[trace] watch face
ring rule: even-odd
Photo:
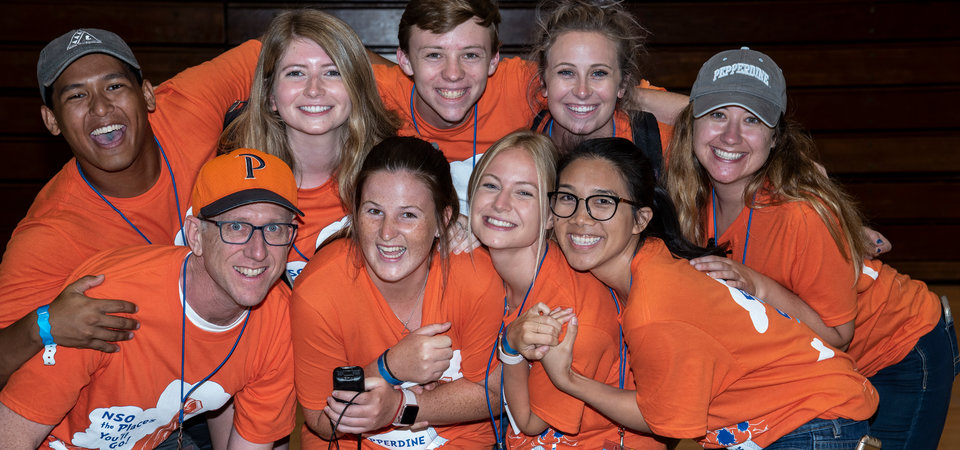
[[[404,407],[399,421],[397,422],[403,425],[412,425],[415,423],[419,410],[419,406],[407,404]]]

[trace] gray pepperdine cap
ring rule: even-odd
[[[134,67],[138,76],[143,76],[140,72],[140,66],[128,45],[117,34],[101,29],[88,28],[73,30],[53,40],[41,51],[37,66],[37,74],[41,96],[46,104],[51,104],[46,91],[70,64],[83,56],[93,53],[103,53],[114,57]]]
[[[727,50],[714,55],[703,65],[691,90],[690,100],[693,104],[693,116],[698,118],[715,109],[726,106],[739,106],[748,110],[770,127],[776,127],[782,114],[786,112],[786,84],[781,70],[771,58],[763,53],[743,47],[738,50]]]

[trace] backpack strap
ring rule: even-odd
[[[540,128],[541,124],[546,117],[549,113],[549,109],[542,109],[534,118],[531,125],[530,130],[536,132],[540,132],[539,128]]]
[[[655,175],[659,178],[663,162],[663,148],[660,136],[658,123],[654,115],[648,112],[638,111],[630,114],[633,139],[634,143],[651,162]]]

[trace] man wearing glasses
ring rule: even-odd
[[[88,292],[97,297],[130,299],[140,306],[138,338],[120,343],[120,352],[105,353],[87,349],[64,348],[47,357],[36,356],[14,373],[0,394],[0,448],[62,448],[73,446],[95,448],[153,448],[178,431],[183,420],[204,412],[220,410],[233,397],[233,403],[208,420],[215,444],[267,449],[293,430],[295,406],[288,310],[289,287],[277,280],[283,271],[289,246],[296,234],[297,190],[295,179],[287,165],[277,158],[255,150],[239,149],[210,161],[201,170],[191,198],[198,215],[185,217],[185,234],[189,248],[161,245],[128,247],[100,253],[81,265],[67,281],[89,273],[105,273],[105,281]]]

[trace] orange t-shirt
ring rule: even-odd
[[[182,265],[190,250],[183,247],[142,245],[111,250],[96,255],[69,276],[70,282],[87,273],[106,273],[105,283],[87,291],[94,297],[125,298],[138,303],[140,327],[134,340],[119,342],[120,352],[106,353],[88,349],[57,348],[55,366],[45,366],[38,354],[14,373],[0,394],[0,402],[30,421],[55,426],[44,448],[59,440],[69,445],[87,448],[153,448],[175,431],[180,405],[182,296],[180,287]],[[225,364],[190,396],[185,409],[187,418],[222,407],[232,397],[235,408],[234,425],[241,436],[254,443],[269,443],[290,434],[295,422],[292,353],[289,331],[289,289],[279,282],[260,305],[251,311],[235,350]],[[242,319],[230,327],[219,327],[191,317],[186,324],[185,373],[184,393],[212,371],[225,358],[241,333]]]
[[[320,186],[308,189],[298,189],[298,206],[304,213],[297,231],[297,237],[288,255],[287,264],[287,274],[291,281],[295,280],[323,240],[331,234],[343,227],[344,223],[336,223],[344,218],[349,213],[343,206],[339,197],[338,184],[335,178],[332,178]]]
[[[847,351],[857,362],[859,372],[870,378],[882,369],[899,362],[913,349],[919,339],[935,327],[941,316],[940,299],[921,281],[912,279],[878,260],[865,260],[863,269],[857,285],[859,310],[855,324],[855,333]]]
[[[753,209],[751,220],[750,208],[745,207],[734,221],[718,239],[718,243],[729,243],[732,253],[729,257],[771,278],[797,295],[815,311],[827,326],[834,327],[854,320],[857,314],[857,296],[855,288],[855,270],[853,262],[843,255],[831,236],[826,225],[812,208],[804,202],[797,201]],[[713,236],[714,224],[711,209],[705,209],[706,236]],[[770,198],[760,191],[757,195],[757,204],[767,204]],[[747,254],[745,260],[743,256],[745,247]]]
[[[439,129],[428,124],[420,115],[411,110],[411,96],[414,86],[413,80],[402,72],[401,67],[374,64],[373,68],[380,94],[387,108],[394,110],[400,115],[403,125],[398,134],[405,136],[415,136],[437,144],[449,161],[461,161],[483,153],[495,142],[505,135],[515,130],[528,127],[537,112],[529,100],[530,85],[536,76],[536,67],[534,63],[516,57],[502,58],[493,76],[488,77],[486,87],[477,104],[475,117],[472,111],[463,123],[450,129]],[[474,139],[474,126],[476,122],[476,139]],[[474,153],[474,140],[477,147]]]
[[[590,274],[577,272],[568,265],[562,253],[555,244],[549,246],[535,283],[527,299],[527,307],[537,302],[542,302],[551,308],[573,308],[579,322],[578,332],[573,352],[573,368],[582,375],[615,387],[620,385],[620,362],[619,351],[621,347],[618,306],[610,290]],[[603,447],[605,441],[619,443],[618,426],[593,408],[555,388],[539,362],[533,362],[528,383],[529,398],[531,410],[552,427],[539,437],[515,433],[508,426],[507,440],[510,449],[563,448],[577,448],[598,449]],[[625,430],[624,445],[633,449],[664,449],[665,445],[649,435],[644,435]],[[624,386],[629,389],[633,381],[628,368],[624,367]],[[516,310],[510,315],[509,322],[515,320],[522,311]]]
[[[224,113],[235,100],[248,96],[260,44],[252,40],[198,66],[188,69],[155,89],[157,108],[147,117],[168,161],[176,184],[162,160],[160,178],[147,192],[132,198],[108,198],[152,243],[170,244],[181,227],[178,214],[184,214],[189,204],[193,185],[202,164],[213,157],[216,143],[221,131]],[[97,252],[125,245],[142,244],[146,242],[123,218],[100,198],[81,178],[73,158],[41,190],[27,214],[14,231],[0,265],[0,305],[0,327],[7,326],[38,307],[52,301],[59,293],[67,276],[81,263]]]
[[[406,331],[382,296],[365,269],[356,265],[356,259],[347,239],[341,239],[322,248],[303,270],[295,285],[291,309],[295,362],[295,374],[298,401],[307,409],[322,410],[332,390],[332,372],[336,367],[354,365],[365,366],[402,338]],[[468,254],[448,256],[449,270],[445,280],[440,256],[434,255],[423,299],[421,325],[452,322],[451,328],[446,334],[451,338],[454,355],[449,368],[440,381],[451,381],[461,378],[482,384],[491,349],[501,321],[504,290],[486,251],[478,250]],[[469,423],[432,427],[417,433],[391,427],[362,440],[365,448],[410,448],[411,443],[446,442],[448,446],[474,448],[494,445],[493,428],[487,419]],[[303,448],[326,447],[326,443],[311,433],[303,433]],[[356,438],[346,435],[341,440]]]
[[[872,385],[855,370],[852,358],[822,342],[809,328],[760,301],[707,276],[693,268],[687,260],[673,257],[660,239],[648,238],[631,263],[632,282],[623,325],[636,381],[638,407],[653,432],[663,436],[698,439],[701,445],[712,449],[751,441],[762,448],[814,418],[866,420],[877,408],[878,396]]]

